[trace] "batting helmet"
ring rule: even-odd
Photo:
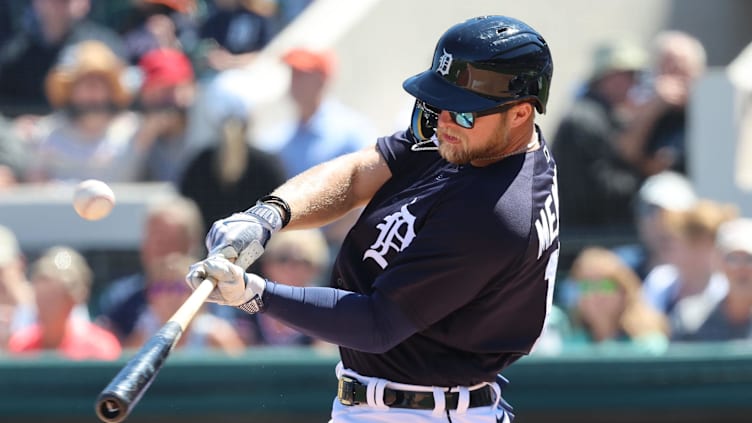
[[[545,112],[553,70],[553,62],[547,43],[538,32],[520,20],[504,16],[483,16],[470,19],[455,25],[446,31],[439,40],[435,50],[431,69],[409,78],[403,82],[403,88],[417,99],[439,109],[460,112],[478,112],[494,108],[504,103],[529,99],[533,101],[539,113]]]

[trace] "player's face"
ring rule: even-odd
[[[448,111],[442,111],[439,116],[436,134],[439,141],[439,146],[438,150],[441,156],[450,163],[459,164],[467,164],[477,160],[485,160],[489,158],[501,156],[509,142],[509,128],[507,124],[507,111],[476,117],[473,128],[465,128],[457,124]]]

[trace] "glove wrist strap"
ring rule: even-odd
[[[277,207],[280,209],[282,222],[281,227],[284,228],[290,222],[291,216],[291,209],[289,205],[285,200],[280,197],[273,195],[268,195],[261,197],[258,201],[260,203],[272,205]]]
[[[262,298],[257,293],[252,299],[241,305],[237,306],[237,308],[249,314],[254,314],[259,312],[263,310],[264,304]]]
[[[272,232],[278,232],[284,225],[284,221],[278,208],[268,204],[260,202],[243,213],[254,216],[268,223]]]
[[[250,277],[247,273],[243,275],[245,286],[246,286],[245,291],[246,293],[245,298],[249,298],[251,299],[235,307],[250,314],[254,314],[263,311],[264,303],[262,299],[266,286],[266,280],[258,277]]]

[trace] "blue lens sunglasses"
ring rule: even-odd
[[[476,119],[483,116],[505,112],[518,103],[506,103],[499,106],[486,110],[475,112],[460,112],[448,111],[449,115],[456,124],[467,129],[471,129],[474,127]],[[416,103],[416,107],[426,113],[425,117],[430,123],[433,128],[437,127],[438,117],[442,110],[419,100]]]

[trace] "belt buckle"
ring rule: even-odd
[[[339,379],[338,383],[338,387],[337,394],[339,400],[343,405],[347,406],[351,406],[359,404],[355,399],[355,386],[358,382],[354,379],[344,376]]]

